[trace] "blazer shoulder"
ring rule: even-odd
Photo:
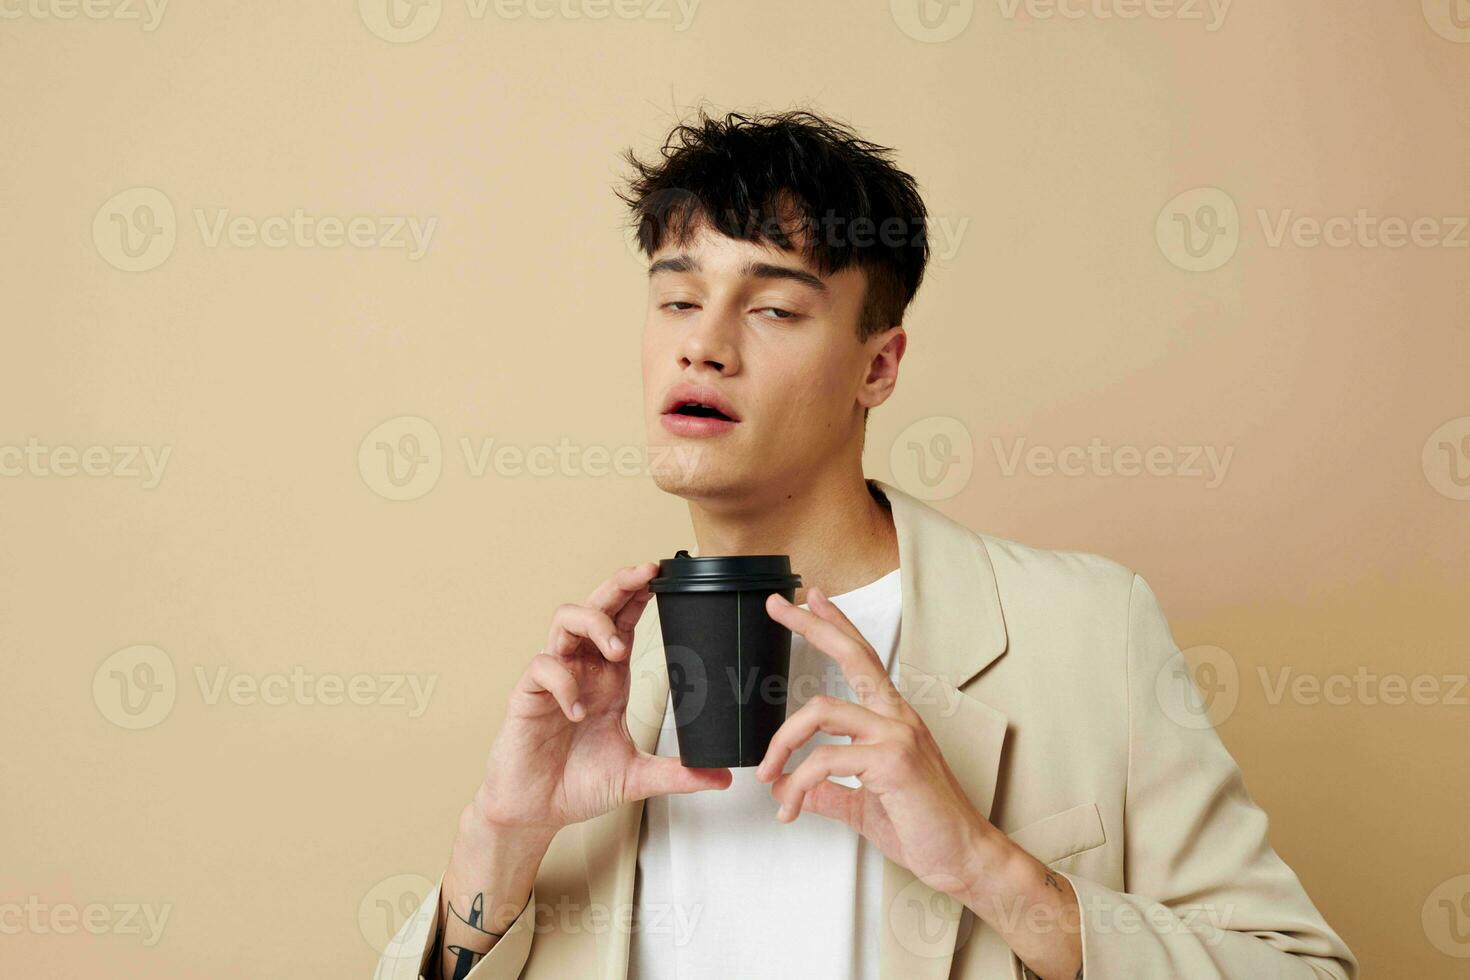
[[[975,531],[990,559],[1002,600],[1034,596],[1055,604],[1102,605],[1126,609],[1132,594],[1136,577],[1134,570],[1105,556],[1081,551],[1041,548]]]

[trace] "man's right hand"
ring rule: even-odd
[[[624,717],[630,691],[630,660],[633,631],[651,597],[647,587],[659,567],[650,562],[620,570],[591,593],[584,605],[565,604],[555,611],[544,649],[531,662],[512,693],[503,726],[495,742],[476,804],[484,820],[505,829],[553,834],[563,826],[596,817],[624,803],[653,796],[726,788],[731,782],[730,769],[685,769],[677,758],[656,756],[639,751],[630,737]]]
[[[634,627],[652,596],[647,587],[658,568],[651,562],[621,570],[593,591],[583,605],[563,605],[555,611],[546,644],[517,682],[475,800],[464,808],[440,896],[441,928],[426,976],[455,980],[464,977],[515,919],[529,897],[537,870],[554,835],[567,825],[596,817],[626,803],[655,796],[729,787],[732,777],[729,769],[685,769],[677,758],[656,756],[640,751],[631,739],[624,717],[630,691],[629,661]]]

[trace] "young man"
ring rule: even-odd
[[[901,321],[927,264],[923,206],[912,178],[892,166],[889,152],[811,113],[702,118],[674,131],[657,161],[638,162],[626,194],[651,263],[642,366],[649,444],[698,451],[693,472],[659,472],[658,486],[687,500],[699,554],[788,554],[807,587],[800,606],[772,596],[766,611],[794,631],[788,716],[759,769],[685,770],[676,757],[667,671],[648,589],[653,562],[621,569],[580,604],[557,609],[545,644],[516,684],[480,790],[461,813],[448,870],[381,960],[378,976],[445,978],[1021,978],[1354,978],[1358,965],[1266,840],[1267,816],[1250,801],[1234,762],[1209,726],[1190,724],[1194,695],[1159,606],[1142,578],[1102,557],[1038,550],[971,532],[893,487],[863,479],[864,417],[893,393],[907,341]]]

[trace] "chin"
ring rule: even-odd
[[[712,499],[737,495],[747,490],[751,482],[749,475],[738,472],[739,468],[729,466],[730,461],[716,458],[721,455],[712,447],[691,441],[676,441],[648,446],[650,471],[655,484],[664,492],[687,499]]]

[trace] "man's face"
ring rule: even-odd
[[[861,450],[863,408],[884,400],[889,386],[870,378],[874,354],[897,329],[860,342],[856,329],[865,291],[866,274],[857,266],[823,277],[799,253],[728,238],[703,226],[685,245],[669,242],[652,257],[643,345],[643,370],[647,435],[656,483],[664,490],[687,498],[757,498],[793,485]],[[703,402],[705,407],[679,408],[685,401]]]

